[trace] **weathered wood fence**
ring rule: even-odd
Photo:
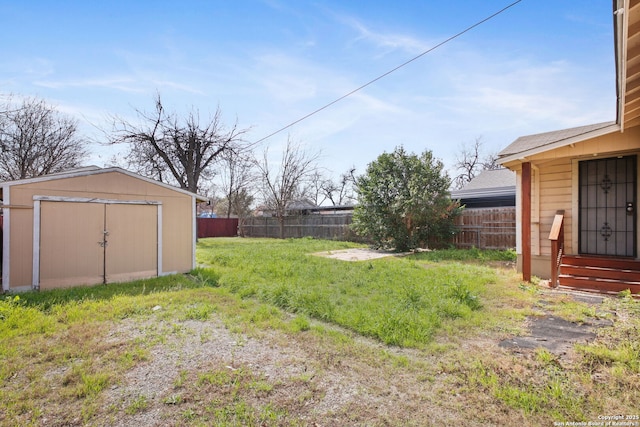
[[[479,208],[465,209],[461,215],[455,220],[459,231],[454,238],[454,245],[459,248],[468,248],[475,247],[481,249],[508,249],[516,247],[516,214],[515,207],[501,207],[497,208]]]
[[[216,237],[232,237],[237,236],[238,226],[238,218],[197,218],[197,238]]]
[[[330,215],[308,215],[292,216],[284,218],[284,238],[291,238],[312,237],[321,239],[342,240],[358,240],[357,236],[350,230],[349,226],[352,220],[352,214],[332,214]],[[276,238],[280,237],[280,223],[276,217],[252,217],[245,220],[242,226],[244,236],[249,237],[267,237]]]
[[[459,231],[453,238],[452,244],[459,248],[500,249],[516,248],[516,216],[515,207],[500,207],[498,208],[481,208],[465,209],[461,215],[455,220]],[[292,238],[311,237],[323,239],[358,241],[364,241],[350,230],[350,225],[352,221],[352,213],[333,215],[306,215],[286,217],[284,225],[284,238]],[[280,237],[280,225],[276,217],[253,217],[246,219],[242,225],[244,236],[249,237],[265,237],[276,238]]]

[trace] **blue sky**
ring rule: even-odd
[[[98,138],[95,128],[106,128],[109,115],[135,118],[134,109],[152,110],[154,94],[159,91],[167,108],[181,113],[196,107],[204,118],[219,105],[226,123],[252,128],[247,139],[256,141],[384,73],[510,4],[511,0],[432,1],[294,0],[74,1],[0,0],[2,43],[0,66],[0,93],[41,97],[80,120],[82,133]],[[615,79],[611,0],[524,0],[509,10],[326,110],[265,141],[275,153],[289,136],[321,154],[320,164],[336,176],[354,165],[360,174],[380,154],[401,145],[415,154],[429,149],[450,168],[462,146],[481,136],[486,152],[497,152],[519,136],[615,119]],[[88,163],[105,166],[115,149],[96,146]]]

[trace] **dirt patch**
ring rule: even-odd
[[[301,376],[306,369],[306,354],[291,346],[278,344],[275,336],[265,333],[259,340],[232,333],[220,322],[215,320],[210,322],[186,321],[179,324],[151,323],[144,325],[131,321],[125,321],[113,333],[114,339],[137,339],[143,334],[156,333],[163,336],[163,342],[150,348],[151,358],[128,372],[122,384],[114,385],[106,394],[106,406],[119,409],[113,420],[118,426],[134,426],[173,425],[164,421],[172,419],[179,424],[180,417],[172,413],[181,406],[183,411],[189,408],[189,395],[193,393],[189,386],[199,381],[198,375],[221,371],[231,373],[243,369],[270,381],[281,382],[293,377]],[[133,414],[126,414],[134,401],[141,398],[146,402],[146,410]],[[186,402],[179,406],[178,401]]]
[[[163,337],[162,342],[151,346],[148,359],[128,372],[122,382],[114,385],[106,392],[104,408],[110,408],[104,415],[105,425],[132,426],[178,426],[198,419],[211,421],[214,415],[206,411],[221,411],[236,407],[238,401],[244,401],[255,407],[286,407],[289,415],[277,425],[347,425],[420,425],[443,424],[457,413],[440,404],[434,406],[441,388],[410,371],[398,372],[395,358],[404,364],[405,357],[420,357],[415,351],[387,348],[388,359],[385,363],[378,358],[382,347],[378,342],[355,336],[356,342],[344,347],[315,334],[289,334],[272,330],[260,332],[257,336],[233,333],[217,320],[207,322],[191,321],[170,324],[162,322],[142,324],[126,320],[112,331],[111,340],[135,340],[145,334],[157,333]],[[210,376],[229,379],[213,385],[205,381]],[[132,410],[136,402],[145,401],[144,408],[137,411]],[[262,425],[276,425],[266,421]]]
[[[349,249],[314,253],[313,255],[346,261],[363,261],[376,259],[393,256],[405,256],[410,253],[402,253],[362,248],[355,248],[353,249]]]

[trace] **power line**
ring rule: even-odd
[[[472,30],[504,12],[522,1],[523,0],[517,0],[498,11],[452,36],[414,57],[355,89],[327,104],[313,111],[283,127],[254,142],[255,145],[283,131],[320,112],[363,89],[383,78],[400,69],[442,46]]]

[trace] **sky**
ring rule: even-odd
[[[61,111],[78,119],[80,132],[95,141],[103,140],[113,114],[136,122],[135,110],[153,111],[155,93],[159,93],[167,109],[183,115],[195,109],[204,120],[220,108],[224,123],[250,129],[245,139],[256,142],[430,49],[511,4],[514,0],[405,1],[357,0],[213,0],[95,1],[0,0],[0,94],[41,97]],[[612,1],[605,0],[523,0],[502,13],[326,109],[261,142],[259,148],[278,154],[289,137],[311,153],[320,153],[319,163],[327,175],[336,177],[354,165],[358,175],[381,154],[402,145],[406,151],[418,154],[430,149],[454,177],[454,164],[463,147],[480,138],[484,154],[497,153],[520,136],[614,120],[616,101]],[[94,141],[87,164],[105,166],[126,147],[106,147]]]

